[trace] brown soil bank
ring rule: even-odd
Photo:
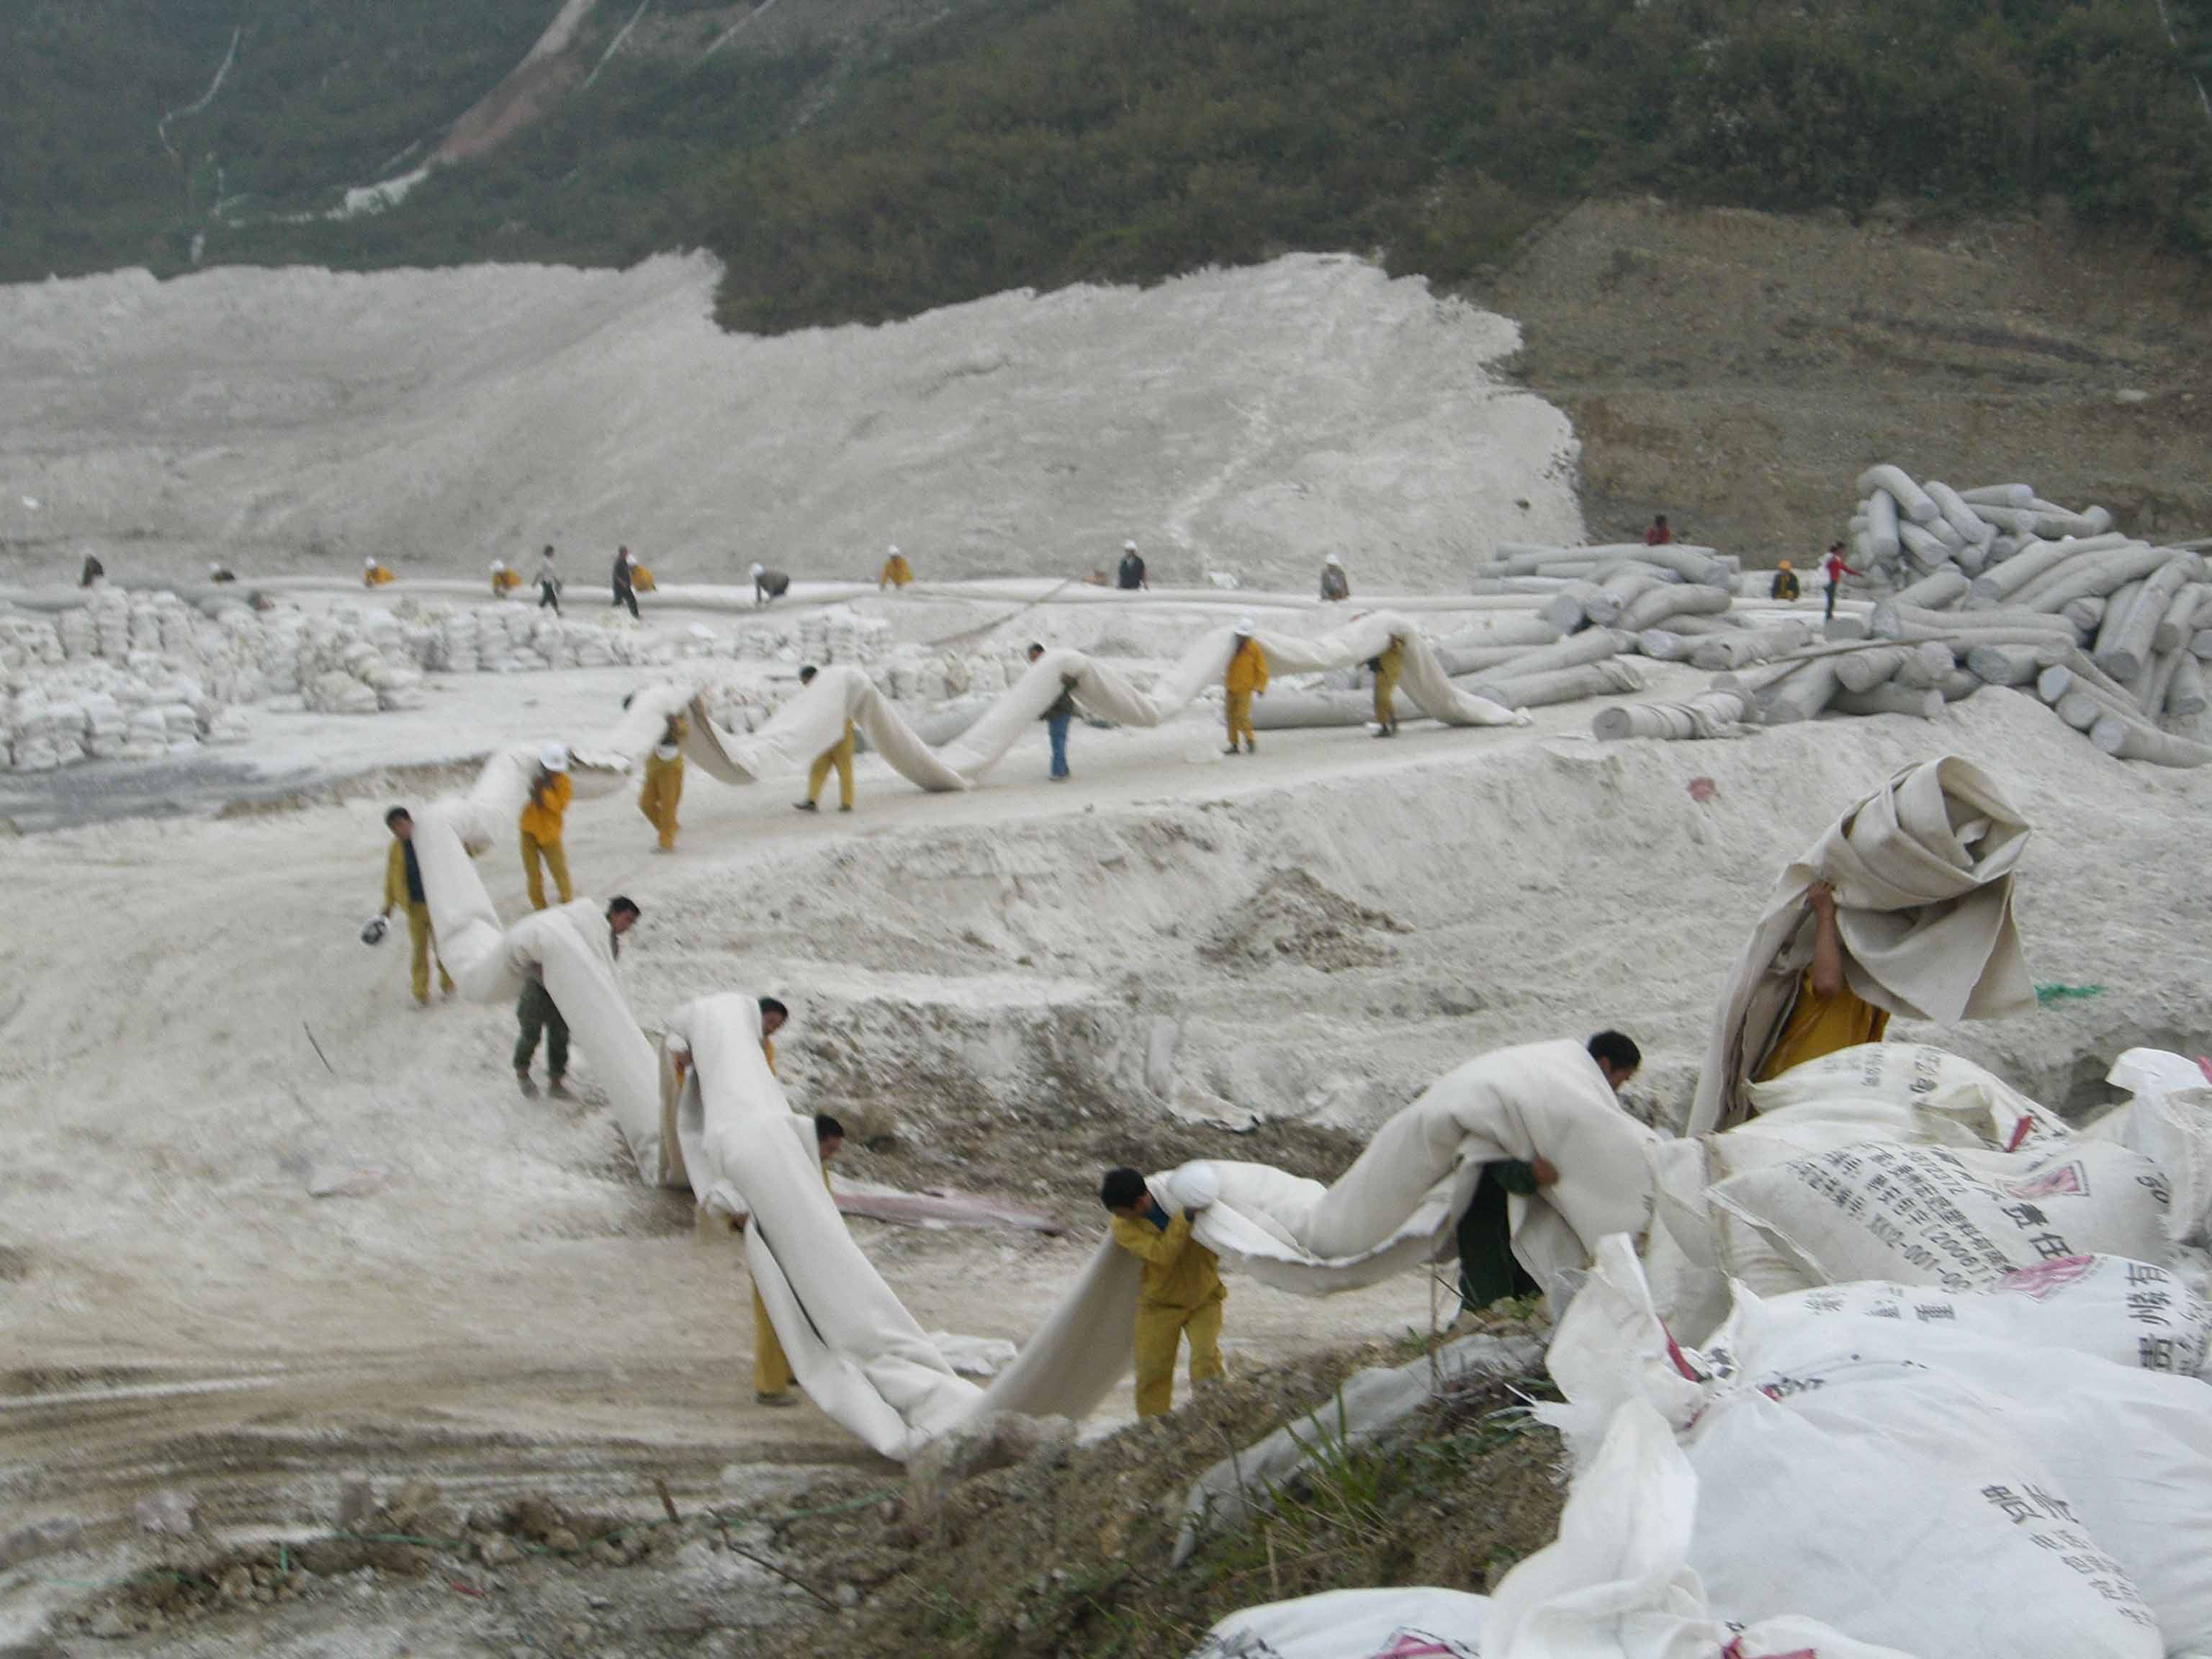
[[[2134,533],[2175,538],[2212,532],[2212,392],[2198,386],[2212,336],[2212,285],[2198,266],[2076,231],[2056,215],[2044,222],[1911,223],[1880,215],[1859,225],[1644,201],[1583,204],[1533,236],[1480,301],[1522,322],[1527,343],[1516,367],[1532,389],[1567,410],[1582,441],[1585,513],[1594,539],[1628,532],[1665,511],[1682,538],[1742,552],[1753,560],[1808,559],[1844,531],[1858,471],[1881,459],[1959,485],[2027,481],[2050,499],[2106,505]]]

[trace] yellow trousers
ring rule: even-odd
[[[1374,695],[1375,718],[1377,723],[1387,729],[1395,724],[1394,695],[1401,668],[1392,664],[1376,671]]]
[[[1218,1342],[1223,1322],[1223,1302],[1216,1298],[1188,1310],[1139,1302],[1136,1309],[1134,1340],[1136,1410],[1140,1418],[1165,1414],[1171,1407],[1172,1380],[1179,1339],[1187,1335],[1189,1347],[1188,1374],[1193,1389],[1201,1382],[1224,1375]]]
[[[757,1394],[775,1395],[789,1389],[795,1377],[771,1322],[768,1311],[757,1289],[753,1291],[754,1340],[754,1384]]]
[[[1229,744],[1233,748],[1241,738],[1250,743],[1254,738],[1250,718],[1254,693],[1230,691],[1226,694],[1226,714]]]
[[[409,903],[407,910],[410,949],[410,983],[415,1000],[425,1004],[428,1000],[430,963],[435,953],[430,914],[427,903]],[[455,986],[439,957],[437,966],[441,989],[450,994]]]
[[[571,902],[573,892],[563,844],[558,841],[542,842],[526,830],[520,836],[521,854],[529,898],[534,909],[547,908],[541,864],[551,871],[562,903]]]
[[[808,779],[807,799],[811,802],[817,801],[832,767],[836,769],[839,777],[841,805],[848,809],[854,803],[854,744],[850,737],[847,737],[817,757],[812,764]]]
[[[648,761],[638,803],[639,810],[659,831],[659,845],[664,851],[674,849],[678,830],[678,809],[684,788],[684,767],[681,759],[670,762]]]

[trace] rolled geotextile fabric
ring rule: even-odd
[[[1899,530],[1900,544],[1907,558],[1925,570],[1935,571],[1947,568],[1952,563],[1954,550],[1933,532],[1932,529],[1906,521],[1899,524]]]
[[[2193,768],[2212,763],[2212,746],[2162,731],[2140,719],[2107,714],[2095,723],[2089,733],[2092,743],[2103,752],[2118,758],[2137,760],[2174,768]]]
[[[2139,678],[2145,682],[2137,704],[2146,718],[2155,722],[2166,708],[2170,687],[2182,661],[2192,659],[2185,653],[2174,651],[2153,658],[2149,674]]]
[[[1600,581],[1596,593],[1585,604],[1585,614],[1593,623],[1608,628],[1615,624],[1628,602],[1651,587],[1681,580],[1676,573],[1639,564],[1636,568],[1610,574]]]
[[[1942,692],[1935,689],[1911,689],[1891,682],[1858,692],[1839,690],[1830,702],[1830,708],[1853,715],[1900,714],[1933,720],[1945,705]]]
[[[1965,668],[1959,668],[1945,678],[1941,685],[1935,688],[1946,703],[1959,702],[1972,696],[1982,688],[1984,683]]]
[[[2191,653],[2202,659],[2212,659],[2212,629],[2198,629],[2192,632],[2187,646]]]
[[[2071,642],[2077,637],[2075,629],[2061,616],[2016,610],[1972,611],[1932,611],[1886,599],[1876,603],[1869,622],[1873,637],[1903,641],[1962,639],[1972,644],[1998,635],[2051,635]]]
[[[2045,519],[2073,522],[2081,527],[2071,533],[2084,536],[2100,534],[2112,528],[2112,514],[2101,506],[2094,505],[2077,512],[2063,505],[2038,497],[2030,502],[2030,508]]]
[[[1306,692],[1275,691],[1253,701],[1250,717],[1255,729],[1266,731],[1366,726],[1373,722],[1372,696],[1364,692]],[[1409,712],[1405,718],[1419,718]]]
[[[1954,555],[1955,567],[1971,580],[1986,568],[1991,543],[1969,543]]]
[[[952,742],[974,726],[997,699],[997,694],[978,694],[943,703],[907,718],[908,724],[921,741],[934,749]]]
[[[2001,605],[2030,584],[2074,556],[2071,544],[2030,539],[2019,543],[2015,553],[1994,568],[1986,569],[1972,582],[1972,597],[1973,603],[1987,607]]]
[[[1907,647],[1907,655],[1895,674],[1899,684],[1915,688],[1941,687],[1960,671],[1960,662],[1950,642],[1928,640]]]
[[[2081,632],[2093,633],[2099,629],[2110,610],[2110,602],[2103,596],[2089,595],[2069,602],[2058,613]]]
[[[1764,722],[1771,725],[1792,724],[1814,718],[1826,708],[1838,690],[1835,661],[1832,657],[1803,663],[1774,683],[1759,700]]]
[[[1729,587],[1684,583],[1650,588],[1635,599],[1622,613],[1617,626],[1623,631],[1636,633],[1657,626],[1675,616],[1721,614],[1729,610],[1735,598]]]
[[[1557,642],[1563,632],[1533,613],[1519,615],[1504,615],[1495,617],[1487,626],[1471,627],[1439,642],[1439,649],[1544,645]]]
[[[1895,603],[1928,610],[1948,610],[1966,598],[1973,586],[1969,578],[1955,568],[1936,572],[1892,595]]]
[[[2186,585],[2176,596],[2157,626],[2152,648],[2160,653],[2185,648],[2193,631],[2197,615],[2212,598],[2212,586],[2201,582]]]
[[[1625,550],[1642,562],[1674,571],[1686,583],[1723,586],[1736,573],[1711,548],[1677,544],[1662,546],[1636,548]]]
[[[2023,483],[1971,487],[1958,492],[1963,500],[1972,505],[2026,508],[2033,502],[2035,495],[2032,488]]]
[[[1619,741],[1638,738],[1677,740],[1724,738],[1737,735],[1750,714],[1745,699],[1735,692],[1708,691],[1684,702],[1631,704],[1601,710],[1593,718],[1593,733],[1599,740]]]
[[[2203,561],[2194,553],[2172,554],[2149,575],[2117,629],[2112,629],[2110,610],[2094,657],[2099,666],[2115,679],[2125,681],[2137,673],[2151,653],[2157,629],[2179,592],[2203,574]]]
[[[1538,562],[1533,573],[1540,575],[1597,581],[1612,568],[1612,562],[1578,558],[1564,558]]]
[[[1552,645],[1522,650],[1483,676],[1489,680],[1521,679],[1536,674],[1578,666],[1616,656],[1629,641],[1627,636],[1607,629],[1593,627]]]
[[[1553,597],[1539,613],[1543,620],[1559,629],[1563,634],[1571,633],[1584,625],[1588,613],[1587,606],[1599,591],[1594,582],[1577,580],[1570,582]]]
[[[1513,708],[1538,707],[1598,696],[1630,694],[1643,690],[1643,678],[1631,665],[1617,658],[1513,679],[1489,678],[1468,688],[1475,694]]]
[[[1987,555],[1988,562],[1993,564],[2010,561],[2022,550],[2023,544],[2017,538],[1999,532],[1988,545]]]
[[[1712,635],[1698,641],[1692,651],[1690,661],[1701,671],[1717,672],[1769,660],[1804,647],[1809,636],[1809,627],[1798,624],[1785,624]]]
[[[1906,472],[1893,465],[1881,464],[1868,469],[1857,480],[1856,488],[1863,495],[1872,496],[1876,491],[1886,491],[1894,501],[1900,513],[1914,523],[1925,525],[1940,516],[1936,504]]]
[[[1927,494],[1936,502],[1943,520],[1959,533],[1966,544],[1984,548],[1996,535],[1996,526],[1976,514],[1974,507],[1948,484],[1940,481],[1929,481],[1924,486]]]
[[[2091,593],[2110,594],[2130,581],[2149,575],[2175,556],[2173,551],[2138,544],[2134,546],[2076,556],[2014,596],[2016,608],[2056,611],[2073,599]],[[2182,555],[2183,558],[2202,563],[2194,555]]]
[[[1435,655],[1447,676],[1455,677],[1485,672],[1536,647],[1526,645],[1510,644],[1474,647],[1435,647]]]
[[[1665,627],[1645,629],[1635,635],[1635,648],[1640,654],[1656,660],[1686,660],[1698,639],[1735,631],[1735,624],[1728,615],[1716,616],[1680,616],[1669,618]]]
[[[2176,670],[2169,683],[2163,713],[2168,718],[2185,717],[2203,713],[2207,705],[2203,671],[2198,660],[2191,653],[2181,652],[2179,656]]]
[[[1887,562],[1898,558],[1900,544],[1899,533],[1900,516],[1896,499],[1884,490],[1869,493],[1865,502],[1867,526],[1865,535],[1867,556],[1877,562]]]
[[[2126,619],[2148,582],[2146,578],[2129,582],[2106,596],[2106,607],[2094,630],[2093,654],[2100,656],[2119,638]],[[2062,610],[2062,614],[2069,613],[2082,601],[2072,601]]]
[[[2119,713],[2102,698],[2084,689],[2078,683],[2051,706],[2064,723],[2078,731],[2088,732],[2099,719]]]
[[[2134,700],[2128,689],[2105,673],[2087,653],[2075,647],[2053,653],[2052,664],[2038,677],[2038,695],[2047,702],[2055,702],[2065,690],[2075,685],[2084,686],[2103,697],[2117,709],[2124,711],[2134,708]]]
[[[1910,647],[1899,644],[1838,654],[1835,661],[1839,690],[1844,692],[1863,692],[1892,679],[1904,665]]]
[[[2023,686],[2034,680],[2047,665],[2033,646],[2013,645],[1979,645],[1970,647],[1966,657],[1966,668],[1982,681],[1991,685]]]
[[[1468,592],[1476,595],[1515,595],[1552,596],[1561,591],[1567,584],[1562,580],[1524,575],[1478,580],[1469,583]]]

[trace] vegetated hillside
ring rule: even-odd
[[[428,0],[307,0],[253,16],[232,80],[205,112],[172,129],[173,161],[154,136],[161,111],[198,99],[234,22],[207,0],[148,8],[114,0],[30,0],[25,49],[2,59],[9,154],[60,159],[0,178],[1,276],[143,261],[177,270],[204,232],[204,259],[369,266],[500,258],[626,262],[659,246],[708,246],[731,266],[720,309],[731,325],[763,329],[896,316],[1012,287],[1158,276],[1298,247],[1381,249],[1392,268],[1454,283],[1492,268],[1528,227],[1584,197],[1650,190],[1684,202],[1860,213],[1887,197],[1941,212],[2003,210],[2058,194],[2088,230],[2117,226],[2197,255],[2212,247],[2212,125],[2191,77],[2212,0],[2169,0],[2179,47],[2149,0],[1411,0],[1375,8],[1329,0],[826,0],[813,27],[696,0],[602,4],[572,46],[576,84],[554,111],[485,160],[442,170],[398,208],[370,220],[290,222],[275,211],[395,167],[513,65],[553,11],[548,0],[435,7]],[[231,201],[215,216],[210,167]]]

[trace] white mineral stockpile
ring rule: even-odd
[[[408,573],[470,574],[556,542],[572,585],[599,583],[617,543],[683,580],[738,580],[754,559],[795,574],[872,578],[894,536],[925,580],[983,574],[1089,572],[1138,538],[1158,581],[1202,586],[1207,569],[1303,592],[1325,552],[1346,555],[1356,585],[1456,586],[1468,556],[1503,539],[1578,541],[1574,441],[1565,416],[1498,375],[1519,339],[1516,325],[1347,257],[1302,255],[1154,286],[1007,294],[892,324],[756,337],[722,334],[710,319],[718,268],[706,257],[659,257],[625,273],[497,265],[372,275],[226,269],[158,284],[141,271],[0,289],[0,543],[32,550],[0,562],[0,579],[74,580],[81,544],[108,550],[112,572],[192,578],[216,556],[240,572],[356,572],[369,553]]]

